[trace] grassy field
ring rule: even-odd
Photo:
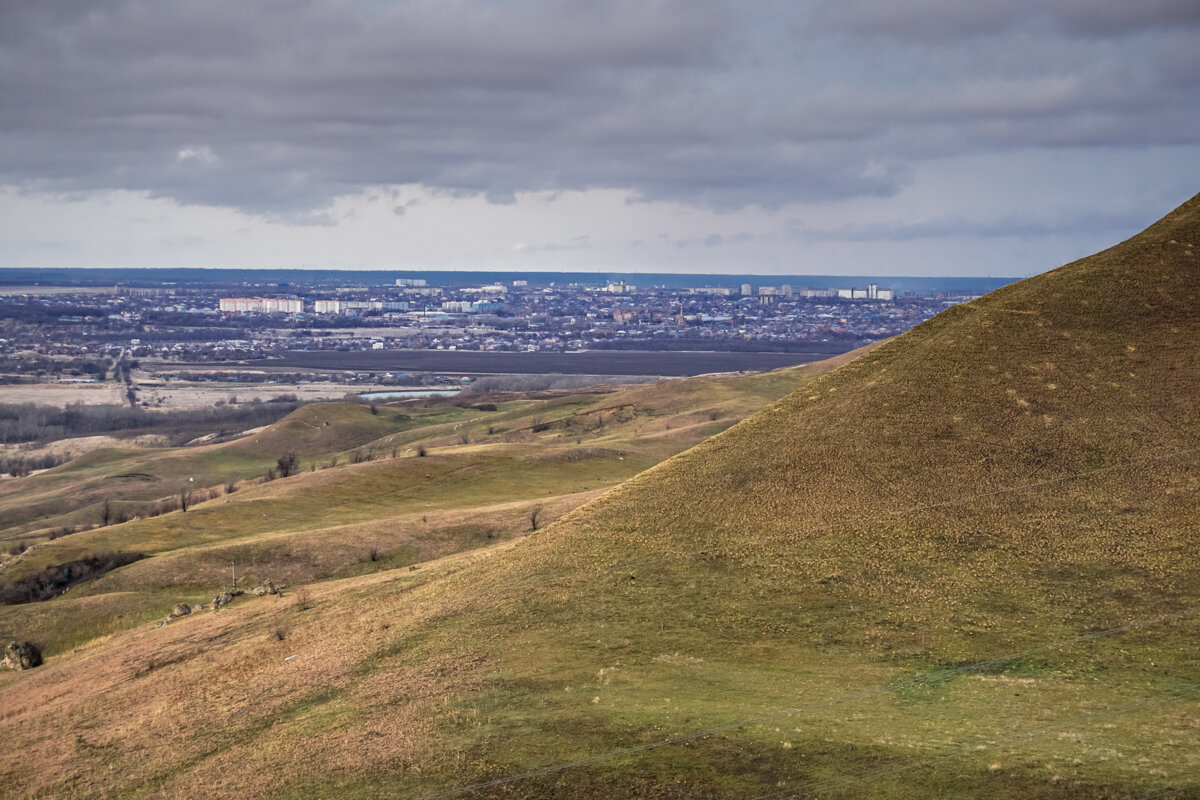
[[[519,517],[547,480],[572,491],[544,529],[414,564],[371,572],[362,560],[308,587],[309,596],[245,598],[226,611],[105,634],[84,621],[137,607],[114,591],[123,572],[163,593],[177,569],[151,570],[190,553],[172,549],[111,574],[108,592],[55,599],[80,619],[80,629],[36,672],[0,675],[0,734],[23,758],[0,765],[1,784],[17,797],[511,798],[1200,798],[1200,514],[1200,369],[1195,343],[1200,340],[1199,197],[1136,238],[1105,252],[955,308],[825,374],[746,377],[780,400],[721,433],[745,388],[737,382],[663,384],[619,394],[554,398],[392,434],[375,441],[400,456],[238,491],[243,544],[328,531],[301,510],[327,487],[340,514],[372,501],[395,520],[463,510],[450,504],[456,478],[484,503]],[[125,529],[146,544],[209,536],[226,505],[216,501],[210,527]],[[614,490],[586,483],[596,469],[618,482],[613,451],[636,465]],[[213,536],[196,549],[229,547],[238,540]],[[427,457],[403,454],[420,443]]]

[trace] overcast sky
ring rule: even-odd
[[[1025,276],[1095,251],[1128,237],[1200,190],[1200,3],[1195,0],[630,0],[431,0],[405,3],[376,0],[0,0],[0,267],[121,266],[327,267]]]

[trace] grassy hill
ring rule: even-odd
[[[1195,198],[1140,235],[1116,247],[955,308],[806,384],[748,419],[634,476],[531,535],[405,568],[314,583],[309,603],[261,597],[156,630],[140,627],[59,657],[32,673],[0,677],[1,733],[25,758],[0,766],[0,781],[17,796],[707,798],[810,797],[1200,797],[1200,505],[1200,264],[1200,198]],[[606,451],[605,428],[584,434],[586,412],[603,410],[615,421],[629,398],[539,410],[503,447],[523,447],[548,435]],[[694,385],[694,398],[638,434],[641,442],[669,441],[675,429],[708,433],[706,408],[721,405],[718,388]],[[518,463],[571,483],[571,462],[540,451],[486,467],[471,486],[514,480]],[[439,495],[386,498],[373,486],[330,477],[332,492],[415,514]],[[259,498],[281,514],[310,494],[298,480],[293,491]],[[113,592],[67,602],[121,604]],[[487,441],[462,445],[463,452],[490,453]]]
[[[668,381],[656,386],[498,398],[472,406],[444,404],[367,407],[329,402],[303,407],[275,424],[234,442],[198,447],[95,451],[57,469],[3,484],[0,515],[22,520],[1,534],[6,542],[35,545],[17,558],[0,556],[0,589],[46,581],[49,574],[102,553],[137,554],[147,558],[74,586],[52,602],[0,606],[0,637],[33,637],[51,655],[166,614],[177,602],[203,603],[231,581],[235,566],[244,587],[269,578],[292,585],[416,565],[465,549],[482,547],[523,535],[542,526],[634,474],[690,446],[838,364],[843,359],[770,373]],[[260,477],[287,451],[298,453],[299,473],[267,482]],[[187,510],[142,517],[146,510],[177,499],[180,490],[191,491],[194,504]],[[104,506],[134,518],[120,524],[96,525]],[[66,524],[79,530],[59,536]]]

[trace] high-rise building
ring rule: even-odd
[[[289,313],[298,314],[303,312],[303,302],[298,299],[276,298],[220,298],[219,303],[219,310],[223,312],[248,313]]]

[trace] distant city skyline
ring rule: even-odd
[[[0,268],[0,293],[37,286],[53,287],[87,286],[102,289],[165,286],[191,287],[236,286],[261,289],[266,294],[287,296],[296,291],[310,292],[358,286],[365,289],[456,288],[498,283],[515,289],[536,289],[553,285],[601,288],[613,282],[626,282],[644,289],[659,287],[671,289],[721,287],[735,290],[747,283],[754,288],[789,285],[794,289],[865,288],[873,283],[900,292],[932,293],[945,291],[982,295],[1018,279],[1002,276],[926,276],[814,275],[703,273],[685,273],[488,270],[406,270],[169,268]]]
[[[674,0],[605,4],[550,0],[379,3],[372,0],[284,0],[275,4],[106,1],[99,3],[9,3],[0,10],[0,268],[165,267],[731,274],[1024,277],[1090,254],[1131,236],[1200,190],[1200,5],[1191,0],[974,0],[823,0],[745,4],[722,0]]]

